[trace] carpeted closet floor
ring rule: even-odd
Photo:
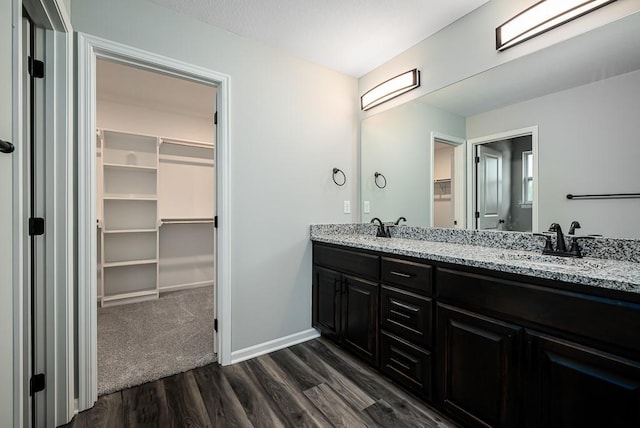
[[[166,293],[157,300],[98,309],[98,394],[102,395],[202,366],[215,361],[215,355],[213,351],[213,287],[205,287],[196,289]]]

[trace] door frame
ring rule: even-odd
[[[539,175],[538,170],[539,153],[538,146],[538,125],[532,126],[490,135],[467,140],[467,220],[466,229],[476,229],[474,220],[475,220],[474,214],[476,209],[476,195],[477,191],[476,166],[474,159],[476,148],[479,145],[522,136],[530,135],[532,139],[533,167],[533,190],[532,217],[532,232],[538,232],[538,211],[539,207],[538,186]]]
[[[219,217],[217,235],[219,250],[216,255],[216,312],[219,320],[217,333],[218,361],[221,365],[231,364],[231,253],[230,158],[230,89],[231,77],[228,75],[129,46],[90,35],[78,33],[77,48],[78,80],[78,141],[83,143],[78,145],[78,352],[78,411],[87,410],[97,401],[97,252],[96,216],[96,58],[102,58],[216,86],[218,121],[216,129],[216,213]]]
[[[40,315],[45,316],[46,328],[45,370],[47,386],[44,391],[46,398],[45,416],[47,425],[60,425],[69,421],[74,411],[74,321],[73,306],[74,272],[74,213],[73,88],[73,40],[70,14],[62,0],[12,0],[12,121],[14,146],[12,187],[13,197],[12,245],[13,249],[12,289],[13,293],[13,427],[29,425],[29,397],[28,378],[29,368],[27,350],[29,335],[28,330],[26,251],[27,184],[27,152],[24,132],[23,75],[25,65],[22,60],[22,8],[26,7],[35,25],[45,29],[45,50],[41,59],[45,61],[45,73],[43,119],[47,132],[44,137],[46,178],[45,229],[47,240],[44,251],[47,262],[44,274],[46,283],[45,300],[46,309]]]
[[[430,227],[434,227],[434,189],[433,185],[434,181],[434,174],[435,142],[442,142],[454,146],[454,175],[453,179],[454,183],[454,215],[455,219],[460,219],[454,228],[464,228],[467,224],[465,202],[466,202],[465,191],[465,186],[466,182],[465,177],[466,170],[465,165],[465,151],[467,140],[437,132],[432,131],[430,135],[430,146],[429,151],[431,156],[431,160],[429,177],[431,185],[429,209],[430,213]]]

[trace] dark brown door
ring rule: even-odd
[[[344,306],[343,313],[343,331],[342,338],[344,346],[371,364],[376,365],[378,341],[377,335],[378,301],[378,284],[347,275],[343,275]]]
[[[521,328],[511,324],[442,304],[438,304],[437,311],[439,378],[438,385],[440,402],[468,426],[514,427],[519,424],[517,412],[518,403],[519,346],[521,342]]]
[[[538,333],[526,332],[528,374],[526,378],[527,393],[526,400],[526,426],[533,427],[640,427],[640,363],[627,360],[587,347]]]
[[[337,272],[327,269],[318,267],[314,267],[312,284],[313,290],[313,304],[312,323],[314,327],[320,330],[322,334],[334,340],[339,341],[341,320],[341,274]]]

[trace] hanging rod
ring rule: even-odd
[[[161,142],[163,144],[168,144],[185,146],[198,148],[209,149],[213,150],[216,147],[212,144],[210,144],[194,142],[182,141],[178,140],[162,139]]]
[[[571,200],[578,199],[625,199],[640,198],[640,193],[616,193],[612,194],[589,194],[579,195],[567,194],[566,198]]]
[[[163,218],[161,220],[161,224],[205,224],[214,223],[214,218]]]

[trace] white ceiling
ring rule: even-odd
[[[291,53],[297,56],[356,77],[363,75],[487,2],[489,0],[150,0],[153,2],[236,34],[260,41]]]

